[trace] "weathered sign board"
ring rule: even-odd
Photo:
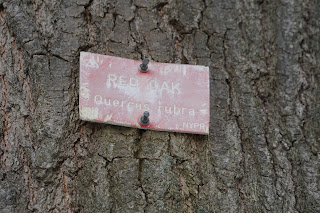
[[[209,71],[208,67],[200,66],[149,62],[148,66],[148,72],[144,73],[139,70],[140,61],[133,60],[116,57],[85,52],[81,52],[80,59],[80,117],[82,120],[148,129],[152,129],[162,131],[169,131],[202,134],[209,134],[210,106],[209,99]],[[150,113],[148,126],[144,126],[140,124],[139,120],[146,110]]]

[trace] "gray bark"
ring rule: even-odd
[[[38,0],[0,1],[0,212],[228,212],[320,212],[320,32],[320,1],[314,0],[198,0],[71,0]],[[211,123],[209,136],[150,131],[80,121],[78,112],[79,60],[79,51],[85,51],[135,59],[149,58],[154,61],[205,65],[210,67],[211,83]]]

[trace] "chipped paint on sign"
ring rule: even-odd
[[[98,119],[98,117],[99,111],[97,107],[89,107],[81,106],[80,104],[80,117],[85,120],[87,119],[91,120],[89,119]]]
[[[81,52],[80,57],[80,118],[84,120],[148,129],[153,129],[163,131],[170,131],[203,134],[209,134],[210,107],[209,98],[209,71],[208,67],[201,66],[161,63],[151,62],[148,64],[149,70],[146,74],[139,71],[138,67],[141,62],[133,60],[110,56]],[[150,112],[150,124],[147,126],[141,126],[138,122],[144,111]]]

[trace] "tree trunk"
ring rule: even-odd
[[[66,0],[62,1],[54,0],[0,0],[0,157],[0,212],[151,212],[253,212],[320,212],[320,22],[320,1],[314,0],[182,0]],[[210,66],[211,90],[211,123],[209,136],[150,131],[80,121],[78,103],[80,51],[85,51],[134,59],[148,58],[153,61]]]

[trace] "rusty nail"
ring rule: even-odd
[[[149,60],[147,59],[145,59],[141,62],[143,63],[139,65],[139,70],[144,73],[148,72],[148,66]]]
[[[149,125],[149,121],[150,123],[148,116],[149,118],[149,114],[150,115],[148,111],[145,111],[142,117],[141,116],[139,121],[141,125],[145,126]]]

